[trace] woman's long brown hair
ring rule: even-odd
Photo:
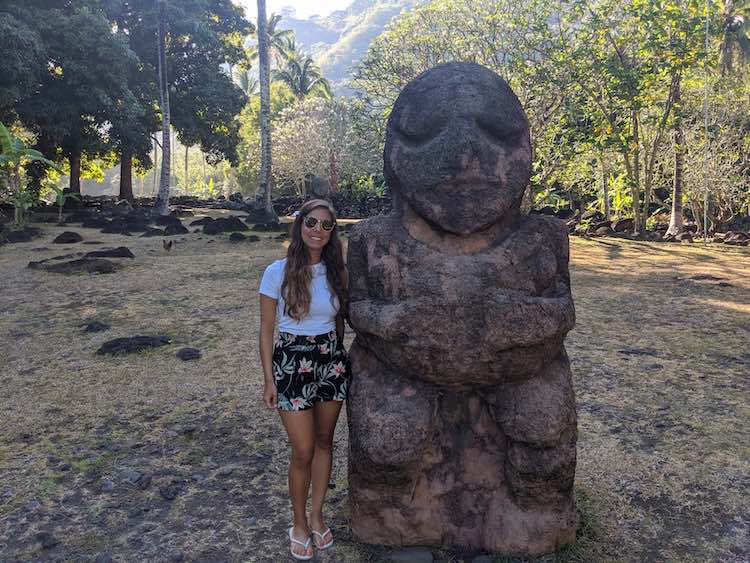
[[[334,227],[330,234],[330,239],[322,250],[321,261],[325,264],[328,284],[334,294],[339,300],[340,312],[346,320],[348,313],[348,290],[346,267],[344,263],[342,242],[339,237],[335,211],[332,205],[326,200],[314,199],[303,204],[291,228],[291,242],[287,252],[287,259],[281,291],[285,302],[285,314],[298,321],[305,317],[309,312],[311,301],[310,285],[312,277],[308,252],[302,239],[302,225],[306,216],[315,209],[324,208],[329,211],[334,221]]]

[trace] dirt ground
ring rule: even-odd
[[[256,349],[258,323],[257,288],[264,266],[285,253],[284,242],[262,232],[260,242],[230,243],[226,234],[211,237],[198,233],[175,237],[172,252],[165,252],[160,238],[123,237],[75,227],[90,244],[54,245],[50,241],[65,228],[43,225],[44,237],[33,242],[0,246],[0,561],[37,561],[134,561],[290,561],[284,536],[290,520],[286,489],[286,439],[276,415],[260,406],[261,377]],[[578,400],[579,422],[577,493],[581,522],[578,542],[543,561],[750,561],[749,393],[750,359],[750,248],[572,239],[572,272],[578,324],[567,340]],[[384,561],[390,551],[356,542],[347,525],[346,420],[342,417],[335,439],[335,460],[327,514],[338,543],[316,561]],[[116,259],[124,268],[115,274],[67,276],[25,268],[28,262],[62,254],[127,245],[137,258]],[[139,334],[165,334],[173,343],[150,352],[115,358],[93,354],[105,340]],[[435,561],[470,561],[480,553],[433,549]],[[203,358],[185,363],[174,355],[183,345],[200,348]],[[85,333],[81,324],[94,320],[112,325],[107,332]]]

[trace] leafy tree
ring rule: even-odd
[[[59,150],[59,156],[66,158],[69,164],[70,190],[80,194],[80,173],[84,156],[105,155],[109,149],[106,131],[112,117],[116,112],[125,119],[138,113],[138,102],[122,78],[138,60],[128,47],[127,39],[121,31],[114,31],[102,13],[91,9],[82,2],[69,2],[62,8],[46,9],[45,2],[32,1],[23,5],[13,5],[8,12],[35,32],[43,48],[45,68],[33,93],[17,101],[13,108],[23,123],[38,137],[41,148]]]

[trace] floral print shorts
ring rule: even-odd
[[[282,332],[275,343],[272,365],[278,397],[277,406],[281,411],[300,411],[312,408],[316,402],[331,401],[345,401],[351,372],[348,356],[343,344],[334,331],[329,333],[315,336],[296,335]]]

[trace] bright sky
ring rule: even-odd
[[[304,19],[308,18],[313,15],[327,16],[334,11],[344,9],[352,4],[353,0],[266,0],[266,9],[268,14],[275,12],[280,12],[282,8],[289,6],[295,9],[297,18]],[[257,12],[257,0],[232,0],[237,4],[244,6],[248,17],[255,19]]]

